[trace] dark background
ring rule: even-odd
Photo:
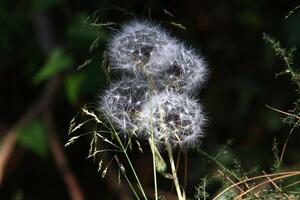
[[[256,167],[260,171],[268,171],[272,166],[274,158],[272,150],[273,142],[276,137],[280,151],[291,128],[281,122],[282,115],[267,108],[266,104],[285,111],[291,109],[297,97],[294,87],[287,76],[274,76],[284,70],[283,64],[275,55],[271,48],[262,40],[262,34],[266,32],[281,41],[285,47],[300,46],[300,11],[285,20],[284,16],[300,3],[295,1],[246,0],[216,1],[184,0],[147,1],[141,0],[101,0],[97,1],[63,0],[2,0],[0,4],[0,112],[0,149],[4,144],[4,139],[11,129],[18,133],[17,140],[7,162],[4,178],[0,179],[0,199],[26,200],[49,199],[71,199],[62,175],[56,163],[50,146],[49,127],[42,123],[49,112],[53,118],[57,136],[62,148],[68,139],[68,127],[71,120],[85,103],[96,104],[98,96],[107,84],[105,73],[101,67],[103,50],[113,31],[106,26],[99,28],[88,25],[87,18],[97,19],[99,23],[113,22],[118,24],[110,27],[118,28],[122,23],[134,18],[150,19],[159,22],[175,36],[195,48],[205,56],[209,64],[210,78],[205,89],[201,91],[199,97],[206,110],[209,120],[208,126],[205,131],[207,135],[202,144],[202,149],[211,154],[216,154],[230,139],[234,139],[232,145],[228,146],[220,159],[226,166],[231,167],[235,160],[239,160],[244,170],[249,171]],[[86,199],[118,199],[117,179],[113,184],[107,178],[102,179],[92,159],[86,159],[89,149],[90,137],[84,137],[73,145],[63,149],[70,167],[78,181]],[[15,129],[16,124],[39,98],[48,82],[57,75],[41,75],[41,69],[48,63],[54,65],[65,61],[67,67],[60,71],[58,88],[51,98],[53,102],[49,110],[43,110],[35,116],[33,126],[31,119],[27,124],[32,124],[29,128],[25,125]],[[188,177],[187,195],[192,197],[201,178],[215,174],[218,167],[208,162],[204,156],[192,151],[188,153]],[[130,154],[141,177],[143,184],[153,189],[151,155],[146,144],[144,154],[134,152]],[[299,132],[297,128],[290,139],[284,159],[284,167],[291,168],[299,165]],[[163,190],[170,191],[171,182],[160,177],[159,187]],[[90,44],[100,35],[98,48],[90,52]],[[90,64],[80,70],[76,70],[84,61],[93,58]],[[50,59],[54,51],[58,54],[59,59]],[[295,63],[299,63],[299,52],[296,52]],[[183,25],[186,29],[175,26],[171,22]],[[117,171],[115,164],[111,170]],[[217,190],[213,186],[212,195]],[[183,170],[179,171],[182,180]]]

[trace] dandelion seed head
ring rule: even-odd
[[[205,61],[200,55],[196,54],[194,50],[190,48],[187,48],[184,44],[180,44],[177,50],[176,56],[175,57],[171,64],[167,66],[167,70],[163,73],[160,74],[160,78],[157,80],[160,80],[160,84],[165,86],[167,89],[172,90],[176,92],[182,93],[183,92],[191,94],[195,93],[195,89],[202,87],[206,80],[208,76],[208,72]]]
[[[206,120],[200,104],[193,100],[186,94],[177,94],[171,91],[164,91],[158,95],[154,95],[149,102],[144,104],[138,118],[139,125],[147,131],[144,133],[146,137],[151,137],[152,133],[157,143],[164,143],[168,142],[174,146],[178,145],[185,148],[195,147],[194,146],[199,143],[199,139],[204,135],[203,131],[203,127]]]
[[[112,65],[112,69],[120,70],[124,72],[128,72],[137,75],[141,75],[149,74],[153,75],[157,74],[165,69],[166,64],[171,63],[175,56],[178,44],[176,40],[171,38],[162,28],[149,22],[133,21],[122,28],[120,32],[115,35],[109,45],[109,58]]]
[[[107,117],[108,117],[112,124],[116,126],[120,130],[125,133],[132,130],[137,129],[135,120],[135,116],[139,111],[144,103],[148,98],[148,87],[147,82],[139,80],[128,78],[124,78],[123,80],[111,84],[109,89],[106,90],[104,94],[101,98],[99,105],[99,110]]]

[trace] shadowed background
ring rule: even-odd
[[[108,85],[103,64],[103,51],[114,30],[108,27],[118,28],[122,23],[134,18],[148,19],[159,22],[174,36],[184,41],[206,57],[209,65],[210,77],[206,88],[200,92],[199,98],[208,114],[209,122],[205,131],[207,135],[202,144],[202,149],[211,154],[217,154],[230,139],[230,144],[222,154],[220,161],[230,167],[238,160],[246,172],[254,168],[267,170],[271,168],[274,159],[272,147],[276,137],[280,150],[291,128],[281,122],[282,115],[267,108],[266,104],[286,111],[292,108],[292,104],[296,97],[295,88],[286,76],[274,76],[283,70],[282,63],[276,58],[274,52],[262,39],[262,34],[265,32],[279,39],[285,47],[300,46],[300,11],[285,20],[287,13],[297,5],[294,1],[243,0],[221,1],[177,0],[154,1],[130,0],[71,1],[63,0],[28,1],[20,0],[11,1],[3,0],[0,4],[0,88],[1,92],[0,105],[0,199],[26,200],[49,199],[119,199],[129,191],[124,184],[118,185],[116,165],[109,170],[106,178],[102,179],[92,159],[86,159],[89,148],[90,138],[86,137],[67,148],[63,147],[68,138],[67,132],[70,121],[85,103],[96,104],[101,91]],[[208,162],[206,157],[193,151],[188,153],[188,177],[186,192],[191,198],[195,193],[194,189],[203,177],[215,174],[217,167]],[[151,155],[146,144],[144,155],[136,151],[130,154],[145,186],[151,192],[153,187]],[[284,160],[284,165],[288,168],[299,166],[298,155],[299,132],[297,128],[291,137]],[[159,187],[171,197],[171,182],[160,177]],[[88,17],[100,23],[113,22],[117,25],[98,27],[89,24]],[[90,59],[92,61],[79,71],[77,67]],[[90,52],[90,46],[97,37],[97,47]],[[179,174],[181,180],[185,180],[183,165]],[[299,52],[295,52],[295,63],[299,63]],[[217,191],[217,186],[211,189],[212,194]]]

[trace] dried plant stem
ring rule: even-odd
[[[55,123],[52,115],[51,108],[47,108],[43,114],[42,112],[42,118],[48,131],[49,131],[49,136],[50,148],[56,164],[58,169],[60,172],[63,178],[72,200],[83,200],[85,199],[83,193],[79,184],[76,178],[71,170],[69,166],[62,147],[60,143],[58,138]]]
[[[245,195],[254,190],[262,186],[263,185],[264,185],[271,182],[271,181],[274,182],[274,181],[284,179],[292,176],[299,175],[299,173],[295,174],[290,174],[279,176],[275,178],[271,179],[266,175],[266,176],[268,179],[268,180],[256,185],[257,186],[254,186],[246,191],[235,198],[235,200],[237,200],[241,198]]]
[[[173,178],[173,179],[175,186],[178,197],[179,200],[185,200],[185,199],[182,194],[179,183],[178,179],[175,165],[173,155],[172,148],[170,144],[168,143],[166,143],[166,150],[167,150],[170,162],[171,170]]]
[[[300,171],[289,171],[287,172],[283,172],[271,174],[257,176],[250,178],[245,179],[239,182],[235,183],[230,186],[226,188],[216,196],[212,199],[215,200],[216,200],[220,197],[225,193],[231,189],[238,186],[239,185],[243,184],[249,181],[252,181],[257,180],[263,178],[278,176],[279,178],[274,179],[273,177],[272,181],[281,179],[282,178],[290,177],[291,176],[295,176],[300,174]],[[267,182],[263,182],[263,184],[270,182],[268,180]],[[247,190],[247,194],[249,191],[250,190]],[[254,187],[250,188],[253,189]],[[245,194],[244,192],[243,195]],[[261,185],[260,183],[259,185]]]
[[[270,106],[268,105],[266,105],[266,107],[279,113],[289,116],[296,117],[294,118],[298,119],[297,121],[292,128],[289,133],[287,137],[283,146],[282,151],[280,157],[280,163],[282,163],[283,157],[285,153],[288,142],[292,134],[292,133],[296,127],[299,123],[300,121],[300,117],[294,114],[286,112]]]

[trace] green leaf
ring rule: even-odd
[[[77,73],[75,74],[71,74],[67,76],[66,75],[65,82],[65,86],[67,97],[70,103],[75,103],[78,98],[79,94],[82,84],[86,77],[85,74],[81,73]]]
[[[48,59],[44,65],[37,73],[33,78],[33,82],[36,84],[37,84],[52,76],[53,75],[58,72],[64,70],[68,68],[72,65],[73,61],[73,58],[64,51],[65,50],[61,48],[57,48],[53,50]]]
[[[156,171],[161,174],[164,175],[168,175],[166,174],[167,166],[165,162],[158,150],[152,139],[149,139],[149,142],[152,154],[154,154],[155,158],[155,163]]]
[[[43,124],[40,120],[34,120],[26,126],[22,128],[18,131],[17,138],[19,143],[38,155],[39,156],[43,158],[47,157],[48,151],[48,142],[47,133],[46,129]]]

